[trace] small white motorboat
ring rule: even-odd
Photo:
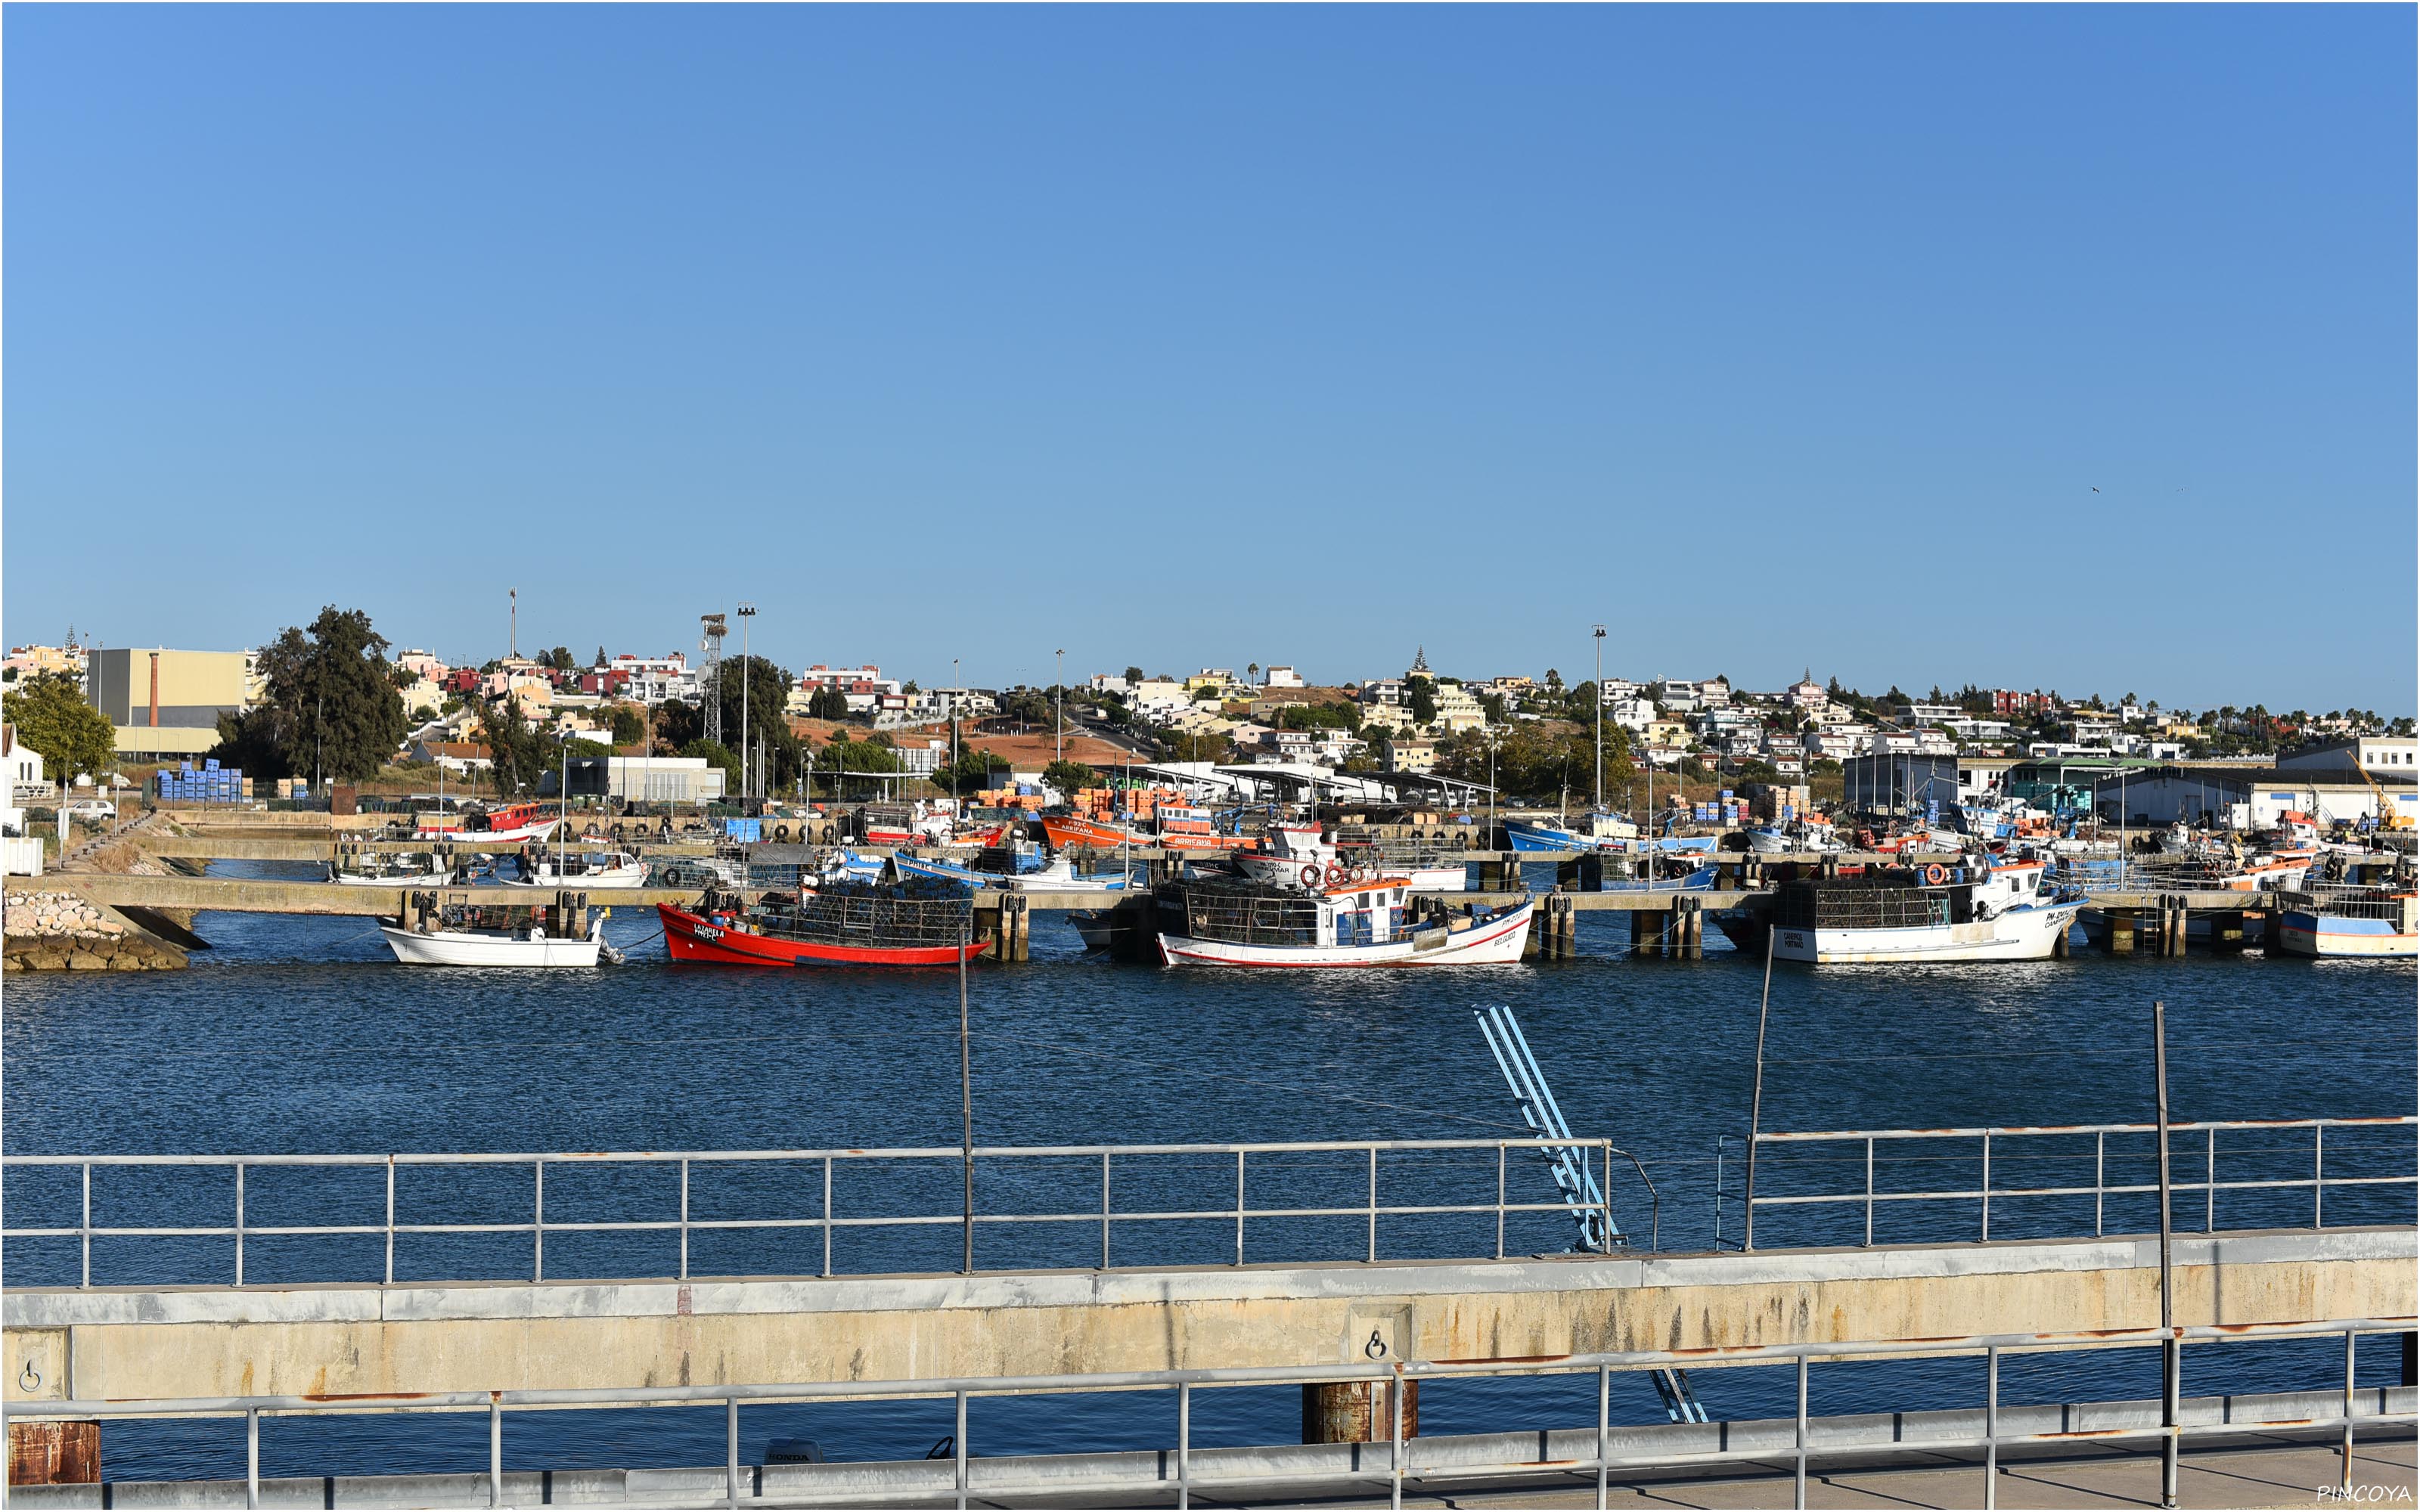
[[[485,967],[596,967],[603,946],[603,918],[596,918],[586,938],[551,935],[540,923],[519,929],[454,928],[437,927],[419,932],[386,923],[380,930],[399,962],[409,964]]]

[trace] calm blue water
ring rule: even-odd
[[[665,966],[650,918],[617,917],[608,936],[640,950],[632,967],[542,977],[400,969],[365,921],[212,915],[196,927],[219,947],[174,975],[11,979],[0,1015],[10,1153],[635,1150],[956,1144],[956,986],[952,975],[757,974]],[[1514,1007],[1576,1133],[1612,1138],[1642,1158],[1661,1196],[1660,1216],[1634,1179],[1613,1185],[1622,1225],[1674,1250],[1713,1243],[1715,1138],[1746,1131],[1761,966],[1711,940],[1704,962],[1631,961],[1618,917],[1581,915],[1581,961],[1508,969],[1357,974],[1175,973],[1088,958],[1063,921],[1038,919],[1032,964],[973,974],[976,1138],[1001,1145],[1496,1136],[1516,1119],[1469,1013],[1482,1002]],[[2414,1081],[2414,973],[2411,966],[2209,958],[2114,960],[2087,952],[2068,963],[1774,975],[1764,1124],[1777,1130],[2149,1120],[2151,999],[2167,1003],[2174,1116],[2244,1119],[2410,1113]],[[271,1421],[263,1431],[268,1474],[485,1468],[483,1419]],[[720,1411],[544,1414],[510,1425],[506,1462],[518,1468],[721,1462]],[[1172,1444],[1173,1398],[1160,1396],[978,1402],[970,1442],[987,1454]],[[749,1409],[742,1453],[775,1436],[814,1437],[837,1458],[916,1457],[950,1429],[948,1402]],[[1433,1383],[1422,1400],[1424,1432],[1577,1425],[1593,1416],[1592,1380]],[[241,1474],[240,1424],[111,1426],[104,1451],[111,1478]],[[1816,1412],[1980,1400],[1980,1363],[1819,1366]],[[378,1182],[256,1171],[246,1196],[251,1223],[377,1221]],[[2011,1362],[2003,1378],[2010,1399],[2157,1393],[2150,1355]],[[104,1178],[96,1187],[98,1222],[227,1221],[225,1180]],[[549,1217],[670,1216],[671,1177],[656,1168],[549,1175]],[[2189,1392],[2324,1382],[2334,1345],[2188,1354]],[[696,1213],[813,1214],[820,1172],[699,1171],[691,1196]],[[399,1188],[403,1217],[527,1219],[526,1169]],[[1196,1407],[1197,1443],[1291,1442],[1299,1427],[1294,1390],[1207,1393]],[[228,1280],[230,1250],[129,1241],[96,1247],[96,1282]],[[250,1245],[247,1279],[376,1278],[379,1246],[334,1239]],[[957,1172],[851,1172],[837,1183],[842,1212],[954,1211]],[[398,1276],[527,1275],[528,1241],[399,1244]],[[668,1273],[670,1241],[549,1238],[548,1274]],[[954,1267],[956,1235],[853,1231],[839,1239],[836,1270]],[[1096,1165],[981,1172],[991,1200],[1068,1210],[1098,1202]],[[1233,1201],[1232,1168],[1121,1166],[1119,1205]],[[1492,1200],[1494,1159],[1387,1165],[1389,1200]],[[1097,1228],[986,1230],[985,1264],[1096,1264]],[[1117,1229],[1119,1263],[1229,1259],[1231,1225]],[[1358,1161],[1256,1167],[1254,1201],[1360,1200]],[[818,1269],[819,1237],[750,1238],[692,1249],[697,1273]],[[1357,1256],[1361,1220],[1256,1224],[1250,1259]],[[1787,1414],[1787,1371],[1704,1372],[1699,1388],[1717,1416]],[[1386,1254],[1475,1253],[1493,1248],[1493,1218],[1388,1225]],[[2239,1134],[2221,1145],[2221,1178],[2307,1171],[2308,1144]],[[1859,1186],[1863,1157],[1845,1148],[1759,1173],[1763,1192]],[[1993,1237],[2090,1231],[2090,1206],[1994,1202]],[[1972,1184],[1972,1146],[1921,1149],[1881,1174],[1883,1186]],[[18,1170],[7,1193],[10,1227],[72,1220],[71,1185]],[[1859,1213],[1760,1218],[1761,1244],[1858,1238]],[[1973,1205],[1887,1211],[1881,1241],[1975,1231]],[[2306,1195],[2221,1195],[2219,1227],[2308,1219]],[[2411,1138],[2331,1141],[2331,1171],[2411,1169]],[[2090,1180],[2086,1145],[2024,1165],[1995,1150],[1995,1184]],[[74,1279],[70,1249],[21,1241],[6,1256],[13,1284]],[[2330,1196],[2331,1221],[2411,1219],[2409,1187]],[[1569,1225],[1544,1216],[1513,1227],[1515,1251],[1566,1247]],[[1645,1381],[1620,1382],[1619,1415],[1661,1417]],[[2108,1213],[2113,1232],[2151,1227],[2149,1202]],[[1544,1172],[1515,1165],[1513,1196],[1545,1200]],[[2364,1376],[2394,1371],[2391,1340],[2364,1348]],[[2199,1199],[2180,1202],[2180,1227],[2199,1227]]]

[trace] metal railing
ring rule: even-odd
[[[1505,1257],[1508,1219],[1540,1212],[1603,1220],[1592,1231],[1616,1235],[1610,1195],[1615,1158],[1628,1162],[1650,1201],[1649,1249],[1660,1242],[1660,1196],[1637,1157],[1604,1139],[1539,1137],[1483,1140],[1400,1140],[973,1148],[974,1162],[1097,1161],[1099,1205],[1078,1211],[841,1214],[835,1205],[835,1174],[846,1168],[905,1162],[955,1167],[970,1157],[956,1147],[775,1150],[342,1155],[10,1155],[0,1158],[0,1169],[72,1168],[80,1171],[79,1220],[71,1225],[0,1227],[0,1242],[69,1238],[79,1242],[79,1288],[92,1287],[94,1239],[221,1239],[233,1241],[233,1286],[246,1286],[246,1240],[267,1238],[381,1237],[385,1250],[380,1282],[395,1284],[397,1236],[445,1235],[529,1236],[531,1282],[544,1281],[549,1235],[655,1233],[677,1236],[676,1280],[690,1277],[691,1237],[704,1233],[767,1230],[820,1231],[822,1275],[833,1275],[835,1236],[844,1230],[1097,1225],[1100,1269],[1112,1267],[1112,1234],[1120,1225],[1232,1224],[1233,1265],[1246,1264],[1248,1226],[1254,1221],[1358,1217],[1364,1222],[1364,1261],[1379,1260],[1381,1218],[1493,1215],[1496,1258]],[[133,1167],[232,1170],[232,1224],[160,1226],[101,1224],[94,1218],[93,1172]],[[348,1224],[259,1224],[246,1220],[246,1172],[293,1167],[365,1169],[383,1173],[383,1212],[376,1222]],[[525,1222],[408,1222],[397,1217],[398,1168],[527,1166],[530,1218]],[[677,1212],[666,1218],[568,1219],[547,1217],[547,1170],[600,1166],[673,1168],[677,1170]],[[820,1211],[807,1215],[709,1218],[691,1214],[691,1171],[706,1166],[804,1167],[820,1175]],[[1171,1156],[1233,1167],[1233,1205],[1123,1209],[1113,1203],[1117,1162]],[[1251,1156],[1358,1155],[1360,1202],[1271,1205],[1249,1200]],[[1493,1193],[1481,1201],[1383,1201],[1381,1155],[1446,1155],[1457,1152],[1493,1152]],[[1518,1201],[1510,1196],[1512,1154],[1575,1149],[1584,1170],[1595,1165],[1597,1200]]]
[[[1751,1241],[1758,1211],[1789,1207],[1863,1207],[1865,1244],[1873,1244],[1874,1216],[1878,1205],[1951,1201],[1979,1203],[1979,1240],[1991,1240],[1993,1203],[2013,1199],[2093,1198],[2093,1237],[2103,1235],[2107,1202],[2113,1196],[2158,1194],[2157,1181],[2109,1181],[2110,1136],[2159,1136],[2156,1122],[2075,1125],[1757,1133],[1753,1143],[1766,1149],[1847,1143],[1863,1147],[1863,1185],[1858,1191],[1764,1195],[1749,1189],[1745,1197]],[[2310,1190],[2310,1227],[2325,1227],[2326,1197],[2330,1189],[2397,1185],[2420,1187],[2420,1170],[2400,1174],[2329,1175],[2326,1168],[2328,1130],[2420,1127],[2420,1116],[2279,1120],[2213,1120],[2170,1123],[2170,1137],[2201,1135],[2203,1162],[2202,1180],[2171,1180],[2171,1196],[2202,1195],[2204,1231],[2215,1231],[2217,1196],[2220,1192]],[[1976,1141],[1980,1178],[1975,1186],[1937,1190],[1889,1190],[1876,1186],[1876,1148],[1918,1142]],[[2090,1185],[1994,1186],[1992,1173],[1994,1141],[2087,1138],[2092,1140],[2093,1180]],[[2309,1175],[2218,1180],[2219,1134],[2231,1131],[2308,1132]],[[2079,1151],[2071,1155],[2024,1158],[2083,1160]]]
[[[1794,1506],[1804,1508],[1813,1462],[1871,1453],[1872,1443],[1815,1444],[1809,1431],[1809,1380],[1813,1363],[1868,1359],[1981,1357],[1987,1387],[1981,1435],[1898,1436],[1881,1448],[1979,1456],[1983,1507],[1995,1507],[1999,1454],[2024,1446],[2159,1442],[2164,1485],[2173,1489],[2183,1441],[2285,1430],[2338,1430],[2341,1485],[2350,1486],[2355,1431],[2419,1421],[2411,1412],[2356,1412],[2356,1345],[2360,1335],[2410,1332],[2420,1319],[2400,1317],[2234,1325],[1590,1353],[1550,1360],[1405,1361],[1374,1364],[776,1384],[504,1390],[332,1397],[287,1396],[0,1402],[0,1415],[16,1421],[238,1417],[246,1423],[246,1506],[260,1505],[259,1422],[265,1416],[427,1412],[486,1412],[489,1421],[489,1504],[504,1506],[504,1427],[506,1412],[720,1405],[724,1409],[724,1505],[848,1504],[953,1495],[958,1507],[1019,1496],[1136,1493],[1136,1482],[1037,1478],[1027,1484],[970,1475],[970,1405],[976,1397],[1088,1392],[1171,1392],[1175,1396],[1175,1442],[1156,1486],[1187,1509],[1193,1495],[1384,1489],[1398,1509],[1407,1484],[1560,1480],[1593,1472],[1595,1507],[1607,1506],[1611,1473],[1784,1462],[1793,1470]],[[948,1397],[954,1406],[951,1487],[876,1489],[854,1481],[819,1493],[794,1486],[766,1496],[744,1489],[738,1414],[742,1404]],[[1389,1433],[1334,1467],[1247,1475],[1200,1473],[1190,1428],[1194,1392],[1234,1387],[1364,1383],[1391,1404]],[[1593,1455],[1549,1464],[1532,1458],[1474,1463],[1437,1455],[1420,1464],[1421,1440],[1405,1435],[1404,1381],[1594,1374],[1597,1385]],[[1733,1445],[1727,1424],[1708,1425],[1711,1449],[1614,1454],[1611,1378],[1617,1372],[1716,1369],[1795,1365],[1793,1435],[1790,1446]],[[2004,1431],[1998,1381],[2003,1354],[2172,1348],[2162,1425],[2036,1432]],[[2264,1421],[2222,1412],[2211,1422],[2187,1423],[2175,1389],[2185,1346],[2332,1337],[2344,1340],[2339,1412]]]

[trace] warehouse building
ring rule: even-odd
[[[244,652],[207,652],[149,648],[88,649],[85,654],[85,696],[115,728],[116,754],[127,759],[169,759],[199,756],[216,747],[218,716],[240,711],[247,705],[247,670],[251,657]]]
[[[2105,822],[2133,826],[2161,826],[2179,822],[2249,829],[2271,828],[2287,810],[2306,813],[2321,825],[2383,817],[2381,811],[2409,819],[2420,816],[2420,794],[2410,778],[2366,778],[2356,773],[2273,768],[2169,767],[2104,777],[2095,784],[2094,808]]]

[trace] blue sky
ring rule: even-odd
[[[698,611],[754,600],[758,649],[794,665],[874,659],[908,676],[1046,681],[1060,645],[1071,672],[1291,662],[1320,681],[1400,671],[1418,643],[1446,671],[1586,671],[1590,621],[1608,623],[1607,669],[1779,685],[1807,666],[1859,686],[1999,683],[2203,703],[2412,708],[2415,609],[2413,11],[2408,7],[1577,8],[10,8],[6,16],[5,635],[210,647],[256,642],[330,602],[365,607],[394,640],[468,658],[503,651],[506,588],[520,589],[524,642],[659,652],[693,643]]]

